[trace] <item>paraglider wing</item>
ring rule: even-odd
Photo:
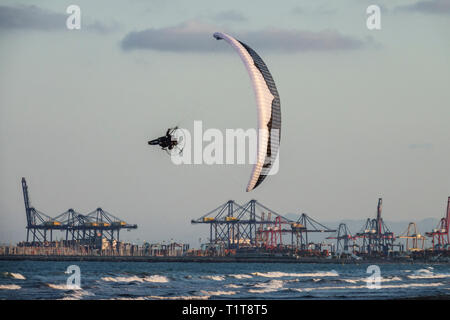
[[[258,136],[257,157],[246,191],[250,191],[257,187],[266,177],[269,173],[277,157],[280,143],[281,117],[280,98],[274,81],[265,63],[257,53],[247,45],[224,33],[216,32],[213,37],[219,40],[223,39],[227,42],[237,51],[247,70],[251,80],[257,103],[258,117]]]

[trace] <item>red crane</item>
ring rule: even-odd
[[[433,232],[427,232],[426,235],[432,238],[433,249],[449,249],[450,243],[449,225],[450,223],[450,197],[448,197],[447,209],[446,216],[440,220],[436,228],[431,231]]]
[[[267,243],[266,244],[266,249],[274,249],[278,247],[278,246],[282,246],[282,231],[283,233],[282,226],[282,222],[284,222],[280,216],[275,217],[275,223],[273,227],[269,230],[270,238],[269,238]]]

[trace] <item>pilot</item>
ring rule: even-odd
[[[160,137],[156,139],[152,140],[147,143],[150,145],[158,145],[164,150],[168,149],[171,150],[177,145],[177,141],[176,140],[172,140],[172,136],[170,132],[172,130],[169,128],[166,133],[165,136]]]

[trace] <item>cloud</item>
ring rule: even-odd
[[[450,0],[422,0],[415,3],[408,5],[400,6],[396,7],[396,11],[411,12],[417,12],[431,14],[450,14]]]
[[[69,15],[65,13],[57,13],[46,10],[33,5],[28,6],[18,6],[14,7],[4,6],[0,6],[0,30],[28,30],[51,31],[62,31],[66,30],[66,21]],[[83,20],[82,20],[81,29],[91,31],[103,33],[114,29],[118,26],[107,26],[95,20],[93,23],[83,23]],[[82,19],[84,19],[83,15],[82,11]]]
[[[255,46],[259,49],[275,52],[292,53],[308,51],[322,51],[345,50],[359,49],[368,44],[369,40],[362,40],[341,34],[337,31],[331,30],[326,30],[318,32],[280,29],[263,29],[265,30],[232,33],[238,39],[242,39],[251,46]],[[195,21],[189,21],[177,26],[158,29],[148,29],[140,31],[131,32],[126,35],[121,42],[121,46],[123,50],[145,49],[150,50],[181,52],[200,52],[217,51],[217,47],[211,42],[212,34],[221,29],[214,26],[208,25]]]
[[[334,30],[326,30],[318,32],[274,29],[272,30],[267,30],[247,33],[246,36],[254,45],[268,50],[289,52],[314,51],[327,51],[340,50],[357,49],[363,47],[366,42],[349,36],[345,36]]]
[[[146,49],[162,51],[187,52],[195,52],[210,51],[214,48],[209,44],[212,38],[212,34],[215,30],[215,27],[204,24],[201,24],[195,21],[190,21],[174,27],[170,27],[159,29],[148,29],[141,31],[130,32],[122,39],[121,44],[122,49],[126,50],[141,49]]]
[[[65,27],[66,16],[62,14],[52,13],[41,9],[35,6],[28,6],[14,7],[0,6],[0,29],[27,29],[50,30]]]
[[[221,21],[241,22],[246,21],[247,19],[244,15],[234,10],[230,10],[228,11],[224,11],[220,12],[215,15],[215,19]]]

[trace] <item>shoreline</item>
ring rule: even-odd
[[[265,257],[235,256],[218,257],[174,256],[77,256],[69,255],[65,256],[57,255],[0,255],[0,261],[76,261],[99,262],[143,262],[156,263],[160,262],[205,263],[312,263],[335,264],[367,264],[371,263],[384,264],[396,264],[400,263],[405,264],[425,263],[440,264],[445,264],[450,263],[450,261],[434,261],[427,259],[416,259],[418,260],[396,258],[384,259],[375,258],[358,260],[348,259],[305,257],[293,258],[295,257],[275,257],[277,256]]]

